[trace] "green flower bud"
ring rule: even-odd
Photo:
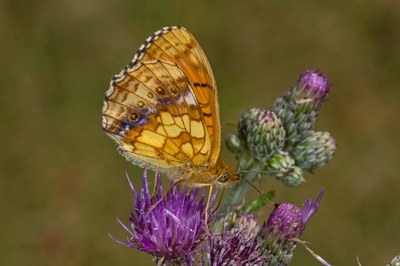
[[[388,266],[400,266],[400,255],[396,256],[395,256],[389,264],[386,265]]]
[[[286,131],[286,147],[289,147],[304,137],[313,127],[318,116],[318,113],[329,91],[329,83],[326,77],[321,72],[309,70],[302,74],[295,86],[288,91],[276,101],[271,110],[276,113],[276,115],[282,119],[283,126]]]
[[[282,149],[285,138],[285,131],[282,126],[281,121],[273,112],[265,110],[255,109],[251,109],[244,113],[241,118],[239,124],[239,137],[246,141],[247,147],[253,156],[260,161],[264,162],[274,154]]]
[[[281,174],[283,175],[284,173],[292,171],[293,167],[295,166],[295,162],[293,158],[286,152],[279,152],[270,158],[267,162],[267,168],[273,175],[275,172],[275,176],[280,177],[277,175]]]
[[[236,224],[240,225],[244,230],[244,233],[246,237],[251,237],[249,236],[255,237],[259,233],[260,227],[256,217],[252,214],[245,213],[236,220]]]
[[[243,113],[240,118],[238,126],[239,137],[242,141],[247,139],[248,132],[254,122],[257,119],[258,115],[264,113],[264,110],[257,108],[251,108]]]
[[[300,184],[306,182],[302,175],[302,169],[295,165],[294,159],[286,152],[279,152],[270,158],[267,162],[267,170],[269,174],[277,179],[286,185],[291,186],[296,186]]]
[[[278,179],[279,180],[284,184],[288,186],[297,186],[305,182],[306,180],[303,178],[302,173],[302,169],[296,166],[294,166],[292,170],[292,171],[287,172],[286,175],[285,175]]]
[[[231,152],[235,153],[239,153],[243,150],[244,146],[242,141],[239,139],[238,135],[234,134],[230,134],[226,140],[225,143],[227,147]]]
[[[311,171],[324,165],[333,157],[336,148],[336,144],[334,138],[327,132],[320,132],[310,131],[309,135],[303,139],[295,146],[291,152],[292,157],[296,160],[296,165],[305,170]]]

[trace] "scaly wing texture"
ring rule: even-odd
[[[220,128],[219,109],[217,95],[217,89],[212,70],[204,53],[194,36],[183,27],[164,27],[149,37],[141,47],[128,67],[134,66],[138,61],[163,60],[175,63],[182,71],[187,78],[197,101],[201,109],[207,129],[211,144],[211,150],[210,165],[215,165],[220,153]]]
[[[129,160],[138,165],[156,170],[185,168],[190,167],[204,167],[215,164],[219,155],[220,143],[220,130],[215,81],[209,64],[202,50],[194,38],[186,29],[179,27],[165,27],[148,38],[138,51],[130,64],[119,74],[112,79],[110,88],[106,93],[103,110],[103,129],[117,142],[119,151]]]

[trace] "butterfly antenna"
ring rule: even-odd
[[[291,168],[284,171],[280,170],[272,170],[262,171],[256,170],[258,171],[250,170],[251,171],[247,170],[240,170],[240,172],[245,173],[256,173],[265,174],[280,173],[284,173],[288,174],[293,172],[294,170],[295,169]]]
[[[249,181],[247,179],[243,178],[243,180],[257,191],[260,195],[261,196],[263,196],[263,193],[257,188]]]
[[[260,195],[260,197],[264,199],[268,202],[272,204],[273,204],[274,207],[278,207],[279,204],[276,203],[272,201],[268,198],[256,187],[249,181],[247,179],[243,178],[244,181],[257,191]]]

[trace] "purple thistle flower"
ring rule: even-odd
[[[325,75],[318,71],[314,70],[306,70],[299,78],[295,86],[288,90],[285,94],[278,98],[271,109],[282,121],[283,126],[286,132],[286,141],[285,146],[290,150],[292,146],[308,135],[309,131],[313,128],[318,116],[319,111],[330,89],[329,82]]]
[[[322,188],[316,201],[314,202],[308,199],[305,200],[303,209],[300,208],[293,204],[284,202],[278,205],[270,215],[267,221],[264,225],[262,234],[264,235],[265,241],[264,249],[265,248],[264,253],[272,255],[273,257],[269,265],[286,265],[291,261],[298,239],[302,234],[308,221],[317,211],[325,189]]]
[[[268,261],[269,257],[265,255],[261,254],[262,240],[259,236],[257,239],[255,230],[258,228],[257,222],[254,216],[245,214],[246,217],[240,218],[236,222],[230,230],[229,228],[229,223],[225,223],[221,233],[214,235],[208,239],[205,251],[207,252],[207,263],[204,265],[215,266],[226,266],[263,265]]]
[[[128,227],[118,220],[121,225],[129,234],[125,242],[118,240],[111,236],[116,242],[148,253],[155,257],[158,262],[168,262],[189,265],[194,264],[194,258],[200,244],[207,234],[208,230],[205,224],[205,215],[208,210],[208,223],[215,217],[213,207],[206,210],[205,193],[200,194],[200,189],[196,188],[189,191],[186,185],[182,190],[180,185],[173,186],[165,195],[160,181],[160,173],[156,173],[156,181],[155,194],[152,196],[148,190],[147,171],[145,169],[143,177],[143,185],[141,191],[140,196],[127,176],[128,181],[134,195],[134,208],[129,219],[132,225]],[[212,200],[216,197],[214,193]]]
[[[264,228],[269,237],[273,238],[281,245],[286,245],[290,241],[301,236],[309,219],[313,216],[318,209],[321,200],[323,195],[324,189],[322,188],[316,201],[314,202],[308,199],[305,200],[303,210],[295,205],[290,203],[284,202],[278,205],[275,209],[270,215],[267,221],[264,226]]]
[[[330,87],[329,81],[328,80],[324,74],[318,71],[314,70],[306,70],[299,78],[298,83],[302,85],[303,87],[304,92],[310,94],[311,97],[322,101],[325,98],[329,91]]]

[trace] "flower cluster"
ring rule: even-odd
[[[129,218],[131,226],[127,226],[119,220],[117,220],[128,233],[125,243],[111,236],[117,243],[146,252],[154,257],[159,265],[194,265],[195,263],[214,266],[225,265],[287,265],[292,258],[297,239],[301,236],[308,221],[318,209],[323,193],[323,188],[316,201],[305,200],[303,209],[299,208],[293,204],[284,202],[278,205],[273,211],[264,225],[260,226],[255,216],[247,213],[241,213],[238,218],[234,220],[226,218],[221,233],[208,233],[206,225],[215,218],[213,209],[206,209],[204,193],[200,193],[199,189],[188,190],[187,185],[182,189],[177,185],[164,194],[159,173],[156,174],[156,195],[151,195],[148,188],[147,171],[145,170],[143,178],[143,185],[140,196],[128,178],[134,197],[134,207]],[[208,219],[205,223],[206,211]]]
[[[226,144],[230,150],[239,154],[239,161],[249,161],[249,157],[253,158],[260,164],[273,176],[287,185],[295,186],[304,182],[302,170],[312,171],[324,165],[333,157],[336,146],[334,138],[327,132],[320,132],[312,130],[317,119],[319,112],[330,89],[329,82],[321,72],[309,70],[302,74],[296,84],[279,98],[276,101],[270,109],[252,108],[242,114],[238,126],[238,134],[230,136]],[[252,163],[242,164],[241,167],[248,168]]]

